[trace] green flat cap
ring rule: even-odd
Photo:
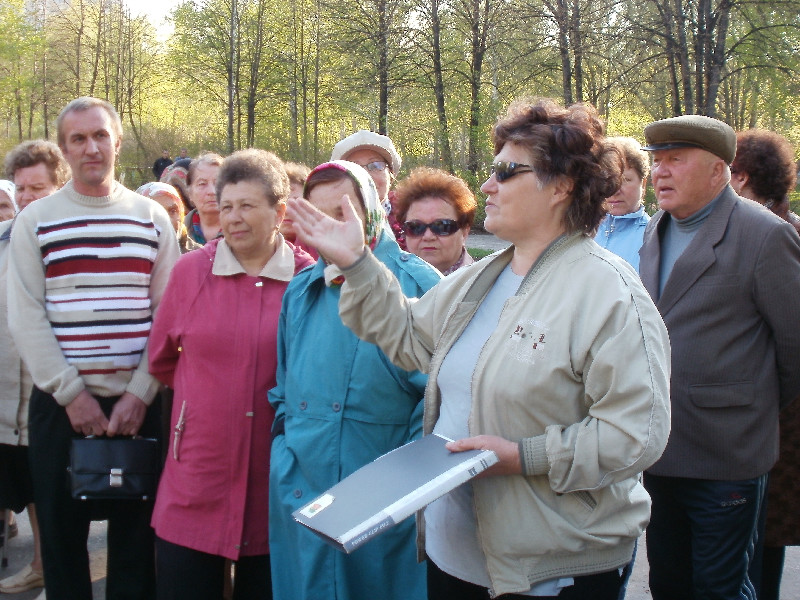
[[[646,126],[644,132],[647,145],[642,148],[649,151],[694,147],[708,151],[724,160],[727,164],[731,164],[734,159],[737,145],[736,134],[730,126],[720,120],[700,115],[683,115],[653,122]]]

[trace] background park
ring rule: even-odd
[[[191,156],[208,149],[225,154],[249,146],[270,149],[285,159],[314,165],[328,158],[335,142],[361,127],[390,135],[404,158],[401,177],[416,165],[438,166],[461,176],[475,189],[486,178],[491,158],[489,127],[513,98],[522,95],[556,97],[565,103],[592,102],[607,119],[609,134],[642,137],[643,125],[655,119],[686,113],[707,114],[724,120],[738,130],[760,126],[784,134],[800,151],[800,0],[367,0],[166,0],[168,29],[138,2],[121,0],[0,0],[0,152],[33,137],[55,138],[54,120],[61,107],[77,95],[95,95],[112,101],[123,118],[126,136],[119,163],[120,177],[131,189],[152,178],[151,163],[167,148],[173,158],[185,146]]]

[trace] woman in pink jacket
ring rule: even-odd
[[[289,192],[289,182],[280,160],[269,152],[251,149],[234,153],[223,162],[217,183],[223,239],[212,240],[201,249],[185,254],[175,266],[154,322],[149,345],[150,372],[174,391],[169,447],[152,519],[156,536],[158,599],[221,600],[226,558],[235,561],[235,600],[272,598],[268,546],[268,488],[270,433],[274,412],[267,400],[267,391],[275,385],[276,339],[282,296],[292,275],[314,262],[306,253],[286,242],[278,231]]]

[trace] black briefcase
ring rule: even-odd
[[[159,444],[156,439],[137,437],[90,437],[84,438],[76,438],[71,441],[70,472],[72,498],[83,500],[150,500],[154,498],[160,473],[160,457]]]

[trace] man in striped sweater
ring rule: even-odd
[[[70,498],[67,469],[70,441],[75,435],[158,435],[159,427],[158,403],[153,402],[159,384],[147,372],[146,345],[153,316],[179,251],[168,216],[160,205],[125,188],[114,179],[114,166],[121,144],[122,128],[119,116],[108,102],[84,96],[69,103],[57,118],[58,143],[72,170],[72,179],[61,190],[32,204],[18,215],[12,234],[9,273],[9,326],[21,356],[31,372],[35,388],[30,400],[29,449],[42,540],[46,595],[59,600],[92,599],[86,543],[91,518],[109,518],[107,598],[149,599],[154,596],[153,540],[149,520],[152,504],[137,502],[81,502]]]

